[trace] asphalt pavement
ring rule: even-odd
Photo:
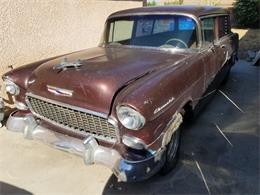
[[[177,166],[172,172],[165,176],[158,174],[149,180],[137,183],[118,183],[117,180],[107,168],[96,165],[86,167],[79,157],[51,148],[35,141],[24,140],[21,134],[6,131],[4,127],[0,129],[0,194],[92,194],[197,194],[260,194],[259,175],[259,169],[260,163],[259,159],[260,145],[259,130],[260,122],[259,109],[260,100],[259,91],[260,87],[259,76],[259,66],[250,66],[246,61],[240,61],[232,69],[228,82],[223,86],[212,96],[211,100],[198,116],[182,133],[180,160]]]

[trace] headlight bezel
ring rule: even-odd
[[[126,128],[130,130],[135,130],[135,131],[139,130],[144,126],[146,121],[144,116],[139,112],[135,109],[127,105],[119,105],[116,107],[116,111],[117,117],[120,123]],[[129,123],[133,125],[126,124]]]
[[[9,78],[5,78],[4,81],[5,91],[10,94],[14,96],[16,96],[20,94],[20,87],[14,82],[10,79]]]

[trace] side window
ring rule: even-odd
[[[156,19],[154,25],[153,34],[161,33],[166,32],[170,32],[171,30],[171,32],[175,30],[175,22],[174,18],[170,18],[172,19]]]
[[[134,22],[133,21],[121,20],[120,21],[116,21],[110,24],[109,41],[110,42],[115,42],[120,41],[127,40],[131,39],[132,35],[133,26]]]
[[[219,38],[220,38],[230,33],[231,31],[230,23],[229,18],[229,16],[222,16],[218,18],[219,23],[218,21],[219,28],[218,37]]]
[[[203,39],[204,43],[210,43],[214,41],[215,37],[215,18],[204,18],[206,19],[202,19],[202,29]]]
[[[154,20],[150,19],[141,19],[137,21],[136,33],[136,37],[148,36],[152,34],[152,32]]]

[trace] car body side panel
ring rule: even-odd
[[[121,135],[125,134],[138,137],[145,141],[146,144],[151,144],[160,136],[176,111],[180,111],[183,106],[188,102],[193,100],[198,100],[204,91],[204,67],[201,54],[194,54],[191,58],[184,61],[177,66],[170,66],[166,69],[157,72],[137,81],[122,91],[115,100],[115,105],[116,105],[121,104],[129,105],[133,107],[143,114],[146,118],[146,126],[137,131],[127,130],[123,126],[119,126]],[[112,114],[116,117],[115,106]],[[194,107],[197,101],[194,101]],[[192,60],[196,58],[196,62]]]

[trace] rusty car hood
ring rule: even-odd
[[[115,95],[119,90],[133,81],[138,79],[152,72],[162,68],[168,65],[177,64],[189,56],[188,54],[163,52],[158,50],[147,49],[125,48],[114,47],[108,48],[98,47],[77,52],[45,62],[33,71],[32,76],[29,78],[27,92],[53,100],[72,105],[77,105],[77,107],[81,107],[108,115]],[[81,66],[77,68],[76,67],[72,67],[65,69],[55,69],[54,67],[62,63],[65,57],[67,62],[76,62],[80,61]],[[72,92],[72,96],[69,95],[55,94],[49,90],[47,86],[63,90]]]

